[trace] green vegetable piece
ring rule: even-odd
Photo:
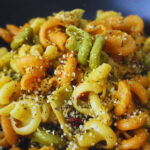
[[[67,35],[71,36],[70,37],[67,43],[66,44],[66,48],[73,51],[77,51],[78,53],[79,49],[80,44],[81,46],[82,39],[81,35],[77,33],[79,32],[75,31],[75,29],[71,29],[73,28],[69,26],[66,30]],[[73,27],[75,27],[74,25]]]
[[[146,70],[150,70],[150,53],[149,53],[144,57],[143,62],[144,67]]]
[[[78,51],[79,49],[79,45],[76,38],[73,36],[74,37],[70,37],[68,42],[65,44],[67,45],[65,45],[67,49],[74,51]]]
[[[69,50],[73,50],[78,51],[78,60],[80,64],[85,65],[88,63],[88,59],[89,55],[92,45],[92,38],[90,34],[81,29],[76,27],[76,26],[71,25],[67,27],[66,31],[67,35],[71,36],[71,40],[70,42],[72,43],[68,44],[67,42],[67,47]]]
[[[30,27],[26,27],[23,31],[18,34],[17,36],[12,42],[10,46],[12,49],[16,49],[22,45],[23,43],[28,42],[29,42],[29,41],[33,36],[33,29]]]
[[[91,52],[90,53],[89,64],[90,68],[94,69],[98,67],[101,63],[101,53],[105,40],[102,36],[97,36],[92,48]]]
[[[39,128],[38,128],[36,132],[33,133],[32,142],[36,142],[40,144],[40,146],[48,146],[52,144],[55,146],[60,146],[58,147],[63,148],[65,146],[66,142],[62,140],[62,139],[61,137],[57,135],[53,135],[52,133],[46,132],[46,130]]]
[[[80,47],[78,54],[78,60],[82,65],[86,65],[88,63],[88,59],[92,45],[92,39],[89,35],[88,37],[89,33],[88,35],[84,37],[82,44]]]

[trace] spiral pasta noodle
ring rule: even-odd
[[[137,94],[137,95],[139,98],[140,103],[144,105],[145,104],[148,102],[148,94],[145,88],[139,83],[135,81],[130,81],[129,84],[130,82],[131,91],[136,94]]]
[[[7,104],[11,102],[11,98],[14,94],[14,96],[19,94],[20,92],[20,83],[17,81],[11,81],[11,78],[7,76],[4,76],[4,77],[0,79],[0,104],[3,105]]]
[[[118,116],[119,116],[126,112],[127,110],[127,108],[130,103],[132,98],[131,95],[130,88],[127,82],[125,81],[120,81],[118,85],[118,90],[116,94],[116,95],[120,100],[120,101],[116,106],[114,110],[114,113]]]
[[[61,77],[61,85],[66,84],[70,84],[70,83],[73,79],[74,78],[73,75],[75,72],[76,67],[77,63],[77,61],[75,57],[74,58],[73,54],[69,54],[69,55],[67,59],[66,63],[64,67],[64,71]]]
[[[106,111],[104,107],[102,106],[100,102],[100,98],[96,95],[99,93],[103,91],[103,81],[105,84],[105,81],[107,78],[109,72],[111,68],[108,64],[104,64],[94,70],[90,73],[89,74],[85,81],[78,86],[76,88],[74,91],[72,97],[73,95],[72,101],[73,105],[78,111],[82,113],[91,115],[92,116],[94,115],[103,116],[103,120],[101,121],[106,120],[103,122],[108,122],[109,120],[109,116]],[[89,102],[91,106],[91,108],[82,108],[82,106],[78,105],[79,98],[80,100],[80,94],[82,98],[82,94],[88,94],[89,92]],[[104,69],[108,70],[103,74],[103,69]],[[102,74],[97,78],[95,77],[99,75],[100,72]],[[101,84],[102,81],[102,86]]]
[[[56,90],[54,94],[50,97],[48,98],[52,108],[58,120],[61,125],[62,128],[67,135],[67,136],[70,140],[72,137],[71,133],[70,132],[66,126],[65,125],[66,122],[64,117],[63,116],[62,112],[63,111],[59,110],[60,109],[62,104],[64,100],[68,98],[72,89],[71,88],[70,86],[66,85],[65,85],[59,89]],[[61,101],[58,100],[62,99],[61,100]],[[58,111],[57,109],[58,108]]]
[[[62,32],[51,32],[50,36],[49,34],[50,38],[50,41],[46,39],[49,39],[47,33],[48,30],[52,30],[55,27],[59,26],[66,27],[67,24],[65,23],[61,20],[53,18],[51,18],[45,22],[42,26],[40,30],[39,35],[40,41],[44,47],[48,47],[46,46],[50,45],[51,42],[54,42],[60,49],[60,50],[64,51],[65,49],[64,50],[64,46],[66,39],[66,35]],[[60,43],[59,41],[60,39]]]
[[[10,115],[12,116],[11,120],[12,126],[14,130],[17,134],[23,135],[27,135],[27,134],[31,133],[36,130],[37,126],[38,127],[41,120],[41,110],[39,106],[34,104],[37,104],[33,101],[29,100],[24,100],[20,102],[15,102],[4,107],[0,109],[0,114],[6,115]],[[14,118],[22,122],[23,120],[24,125],[21,127],[17,127],[16,124],[15,120],[12,118]],[[29,117],[29,119],[27,120],[24,119],[27,117]],[[27,111],[31,111],[31,117],[28,116],[30,116],[30,112]],[[26,107],[27,107],[27,110],[23,109]]]
[[[143,114],[141,114],[132,118],[126,119],[124,119],[117,121],[117,128],[120,130],[126,130],[124,131],[136,129],[143,126],[145,124],[146,120],[146,116]]]
[[[0,48],[0,68],[1,68],[6,65],[9,64],[10,60],[14,55],[14,53],[13,52],[9,52],[6,48]]]
[[[95,19],[89,20],[83,17],[84,9],[75,9],[70,11],[61,11],[47,17],[40,17],[32,18],[21,26],[17,26],[13,24],[7,24],[5,28],[0,28],[0,38],[11,45],[8,48],[0,47],[0,140],[0,148],[12,150],[99,150],[103,149],[116,150],[150,150],[149,138],[150,124],[150,41],[144,32],[144,22],[141,17],[134,15],[129,15],[124,17],[121,13],[111,10],[108,11],[98,10]]]
[[[1,116],[1,124],[3,131],[5,137],[9,145],[17,144],[18,143],[17,140],[18,142],[18,137],[12,128],[11,122],[10,121],[7,116]]]
[[[2,28],[0,28],[0,38],[1,38],[8,43],[10,43],[12,40],[12,38],[9,32],[6,30]]]
[[[135,132],[134,130],[135,134],[134,137],[131,138],[127,140],[123,140],[121,143],[121,144],[120,148],[123,149],[132,149],[130,148],[135,149],[141,147],[144,143],[148,137],[148,134],[146,130],[142,128],[139,129],[138,128]]]
[[[116,136],[109,126],[106,126],[108,125],[102,123],[101,121],[97,120],[93,120],[95,119],[91,120],[86,123],[85,124],[83,128],[83,130],[90,130],[91,134],[96,134],[96,136],[92,135],[90,137],[91,139],[87,136],[85,135],[88,133],[86,133],[82,135],[81,136],[81,137],[77,135],[78,136],[76,136],[80,146],[83,147],[88,147],[94,145],[100,141],[102,140],[106,140],[107,146],[104,146],[104,148],[109,149],[113,147],[114,147],[115,144],[117,140]],[[90,142],[88,144],[88,140],[91,140]],[[90,133],[88,134],[90,135]]]

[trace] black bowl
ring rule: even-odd
[[[144,19],[145,23],[145,29],[146,33],[150,35],[150,0],[0,0],[0,27],[5,27],[5,24],[12,24],[21,25],[27,21],[31,18],[39,16],[43,16],[42,17],[51,15],[53,12],[57,12],[61,10],[70,10],[76,8],[82,8],[86,10],[85,17],[91,19],[95,17],[96,10],[100,9],[109,10],[115,10],[121,12],[124,16],[126,15],[133,14],[141,16]],[[1,39],[0,41],[0,46],[6,45]]]

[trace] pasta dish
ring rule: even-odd
[[[39,17],[33,18],[20,27],[12,24],[7,24],[5,28],[0,28],[0,38],[10,45],[8,48],[0,46],[0,145],[2,149],[17,150],[100,150],[150,150],[150,51],[150,37],[147,37],[144,32],[144,21],[138,16],[134,15],[124,16],[120,13],[113,11],[108,11],[98,10],[94,20],[83,19],[84,10],[80,9],[75,9],[71,11],[61,11],[45,18]]]

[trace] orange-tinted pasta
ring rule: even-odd
[[[130,117],[132,118],[119,120],[117,122],[117,128],[120,130],[126,131],[129,130],[133,130],[143,126],[145,124],[146,120],[146,115],[145,117],[144,113],[139,114],[141,115]]]
[[[58,26],[65,27],[66,27],[66,24],[62,21],[58,19],[52,18],[51,18],[45,22],[42,26],[40,30],[39,37],[41,43],[44,47],[48,47],[47,46],[52,44],[48,37],[48,33],[52,31],[51,30],[53,31],[55,27],[60,27]],[[64,35],[65,34],[61,33],[61,36],[63,36],[61,40],[63,41],[64,39]],[[56,38],[55,41],[53,38],[53,42],[54,41],[56,42]],[[58,36],[58,35],[59,34],[55,35]],[[57,43],[58,45],[58,42]],[[59,45],[60,47],[60,44]]]
[[[142,85],[143,84],[138,83],[140,82],[134,81],[129,81],[130,86],[131,90],[134,94],[138,96],[139,100],[140,103],[144,105],[145,104],[147,104],[148,100],[148,94],[146,90]]]
[[[49,36],[48,36],[51,42],[56,44],[61,51],[65,51],[66,50],[65,45],[67,38],[66,34],[62,32],[58,31],[59,32],[55,31],[51,31],[49,34]]]
[[[6,30],[2,28],[0,28],[0,38],[2,38],[5,42],[10,43],[12,40],[12,38],[9,32]]]
[[[4,133],[4,137],[5,136],[8,143],[8,144],[12,145],[17,144],[18,141],[18,137],[13,129],[9,118],[7,117],[9,116],[1,116],[1,125]]]
[[[129,104],[127,110],[127,114],[130,114],[136,111],[136,106],[133,100],[134,99],[132,99]]]
[[[75,77],[75,71],[77,63],[77,59],[74,57],[72,53],[68,55],[66,62],[64,66],[64,70],[61,76],[61,85],[67,84],[71,84],[70,83]]]
[[[116,17],[109,17],[105,19],[104,24],[110,28],[111,29],[117,30],[121,30],[124,29],[123,17],[122,16],[118,16]]]
[[[7,30],[12,34],[10,35],[16,36],[19,32],[20,31],[19,27],[16,26],[12,24],[7,24],[6,26]]]
[[[99,34],[105,36],[107,29],[107,27],[100,23],[96,21],[91,21],[93,22],[88,23],[85,28],[85,32],[86,31],[94,35],[97,34]]]
[[[120,81],[118,85],[118,90],[116,94],[116,96],[119,100],[119,101],[114,110],[115,115],[119,116],[126,112],[127,111],[127,107],[128,107],[132,99],[129,85],[128,84],[126,81]]]
[[[127,34],[127,33],[117,30],[113,30],[108,32],[107,31],[106,38],[104,49],[107,53],[112,54],[113,54],[121,56],[127,56],[135,51],[136,51],[136,45],[135,41],[132,36]]]
[[[21,88],[24,90],[32,89],[34,87],[35,89],[37,85],[38,86],[37,84],[36,86],[38,79],[39,79],[43,78],[45,75],[45,71],[42,69],[35,69],[33,70],[32,70],[29,72],[23,75],[22,79],[21,80]]]
[[[9,144],[3,132],[1,132],[0,135],[0,145],[5,148],[9,146]]]
[[[39,56],[35,56],[31,55],[29,56],[25,56],[21,57],[18,61],[18,66],[22,73],[24,73],[26,68],[32,67],[35,68],[39,69],[43,69],[49,66],[49,63],[47,59],[46,61],[46,59]]]
[[[142,146],[142,150],[149,150],[150,148],[150,143],[146,142],[148,143],[144,144],[144,146]]]
[[[25,23],[24,25],[20,27],[20,29],[18,33],[24,30],[25,28],[30,26],[29,23]]]
[[[135,79],[137,81],[145,88],[147,88],[149,84],[149,80],[147,76],[136,76]]]
[[[148,137],[148,132],[145,130],[147,129],[141,128],[139,130],[138,128],[135,132],[134,130],[135,134],[134,137],[130,138],[126,140],[123,140],[121,143],[120,149],[126,150],[127,149],[136,149],[141,147],[146,141]]]
[[[126,17],[125,17],[124,21],[125,27],[125,31],[129,33],[137,33],[135,34],[139,33],[143,34],[144,30],[144,23],[142,19],[138,16],[134,15],[130,15]]]

